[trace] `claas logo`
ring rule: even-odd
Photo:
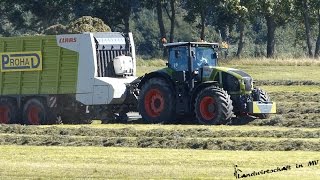
[[[40,51],[36,51],[38,52],[12,52],[2,53],[0,54],[1,58],[1,72],[20,71],[38,71],[42,70],[42,55]]]

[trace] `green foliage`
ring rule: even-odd
[[[161,11],[163,15],[164,31],[166,37],[174,37],[173,41],[199,41],[201,38],[211,42],[214,41],[218,42],[225,41],[229,42],[228,57],[236,56],[238,47],[241,43],[238,44],[241,37],[243,43],[242,57],[262,57],[267,56],[267,47],[266,43],[273,43],[269,40],[273,36],[266,36],[273,31],[267,28],[272,24],[276,30],[274,34],[274,53],[273,57],[305,57],[308,49],[304,26],[304,20],[302,16],[302,1],[294,0],[284,0],[280,1],[274,0],[204,0],[198,1],[190,0],[161,0]],[[162,56],[162,48],[159,42],[160,36],[164,36],[160,32],[156,5],[158,1],[132,0],[95,0],[91,1],[81,0],[72,0],[68,1],[58,0],[47,1],[21,0],[12,1],[10,0],[2,0],[0,3],[0,9],[2,13],[0,15],[0,36],[8,36],[28,34],[40,34],[45,32],[50,34],[63,33],[69,33],[63,25],[69,24],[76,19],[85,16],[90,16],[99,18],[105,23],[114,31],[133,31],[138,53],[144,57],[158,57]],[[305,0],[308,5],[308,12],[310,16],[311,31],[311,43],[316,43],[319,52],[320,42],[320,32],[319,28],[320,20],[320,14],[319,10],[320,4],[318,0]],[[92,29],[93,22],[86,22],[87,25],[75,25],[73,33],[87,31],[99,31],[104,29]],[[172,1],[175,9],[174,26],[171,25],[171,12]],[[268,26],[266,16],[271,18]],[[244,32],[242,36],[240,37],[240,32]],[[243,23],[244,29],[240,28]]]

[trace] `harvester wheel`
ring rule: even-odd
[[[29,125],[33,125],[48,124],[49,113],[48,112],[48,108],[46,104],[47,103],[45,103],[39,99],[35,98],[30,98],[32,99],[27,100],[23,108],[23,123]]]
[[[253,101],[257,101],[266,102],[270,101],[270,98],[268,94],[263,90],[259,88],[254,88],[253,92],[252,90],[253,97]],[[261,119],[266,119],[270,117],[270,114],[253,114],[253,116],[255,116]]]
[[[227,94],[227,92],[220,88],[215,86],[209,86],[211,87],[204,88],[197,96],[195,104],[195,113],[198,120],[200,124],[211,125],[222,124],[226,124],[231,118],[233,113],[232,110],[233,110],[232,101],[229,94]]]
[[[0,101],[0,124],[3,124],[16,123],[18,112],[18,108],[13,100],[6,98],[1,98]]]
[[[143,86],[139,96],[138,103],[138,108],[139,112],[144,120],[148,123],[166,123],[171,122],[175,119],[174,112],[175,102],[173,92],[169,84],[164,80],[160,78],[153,78],[148,80],[144,86]]]

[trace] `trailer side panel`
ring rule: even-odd
[[[12,63],[6,71],[2,70],[0,74],[0,95],[29,95],[52,94],[71,94],[76,93],[78,70],[78,53],[58,46],[56,40],[56,36],[35,36],[31,37],[16,37],[0,38],[0,54],[4,55],[9,54],[6,57],[10,56]],[[40,52],[42,61],[41,64],[42,66],[40,70],[35,68],[26,70],[21,66],[29,59],[25,59],[20,55],[26,52],[30,53],[35,52]],[[1,58],[1,66],[4,67],[6,66],[2,55]],[[22,59],[19,60],[12,57],[14,53]],[[19,70],[14,70],[10,71],[10,68],[15,69],[22,68]]]

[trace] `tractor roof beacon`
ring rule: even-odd
[[[187,118],[197,119],[200,124],[225,124],[229,122],[233,116],[251,115],[261,118],[266,118],[271,113],[275,113],[276,109],[276,105],[263,90],[253,87],[253,80],[251,76],[241,70],[224,67],[218,67],[218,52],[219,46],[217,43],[197,42],[179,42],[173,43],[163,44],[169,51],[167,67],[147,74],[142,77],[138,87],[141,90],[138,98],[138,110],[144,120],[149,123],[171,123],[177,119],[186,120]]]

